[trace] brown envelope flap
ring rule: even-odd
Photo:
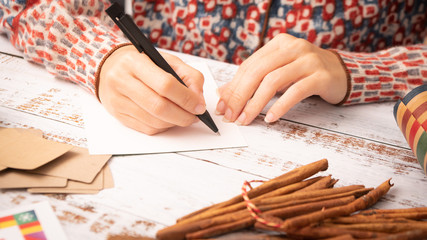
[[[10,167],[8,168],[23,169],[34,169],[43,165],[55,159],[71,149],[73,146],[44,139],[29,132],[17,131],[16,129],[4,128],[0,130],[0,165]]]
[[[63,178],[59,178],[55,177],[29,173],[24,171],[12,169],[10,169],[0,172],[0,188],[6,189],[11,188],[17,188],[40,187],[65,187],[67,184],[67,179]]]
[[[37,173],[53,176],[68,178],[69,179],[87,183],[91,183],[106,163],[111,157],[111,155],[90,155],[86,148],[77,147],[73,147],[71,150],[57,158],[56,160],[49,163],[31,171]]]

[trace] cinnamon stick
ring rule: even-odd
[[[388,233],[396,233],[404,231],[413,230],[420,230],[427,231],[427,222],[419,221],[413,221],[415,222],[405,223],[400,223],[402,222],[395,223],[391,222],[375,223],[371,223],[349,224],[335,224],[327,225],[330,227],[350,229],[355,230],[368,231],[372,231]]]
[[[317,202],[320,201],[332,199],[336,199],[348,196],[360,197],[370,191],[372,189],[368,189],[364,188],[363,189],[359,189],[347,192],[340,193],[336,194],[322,196],[316,197],[299,199],[290,201],[285,201],[280,203],[268,204],[258,204],[259,207],[274,209],[281,208],[289,206],[297,205],[307,203]]]
[[[276,209],[268,211],[265,211],[262,215],[264,218],[279,224],[283,223],[282,219],[292,216],[296,216],[316,211],[324,208],[340,206],[347,204],[355,200],[354,196],[350,196],[341,198],[323,201],[316,202],[312,203],[298,205],[290,207]],[[256,222],[254,226],[256,228],[265,230],[276,231],[276,228],[268,226],[260,222]]]
[[[323,240],[354,240],[354,238],[349,234],[344,234],[346,235],[342,235],[338,236],[325,239]]]
[[[243,219],[241,218],[246,218],[251,217],[247,209],[243,209],[236,212],[218,216],[193,222],[187,223],[178,223],[158,231],[156,235],[157,239],[164,240],[180,240],[185,239],[185,235],[189,233],[196,232],[204,229],[237,221]]]
[[[292,170],[278,177],[266,182],[258,187],[253,189],[247,193],[250,198],[253,198],[267,192],[269,192],[280,187],[301,181],[311,176],[312,176],[320,171],[325,171],[328,167],[328,163],[327,159],[324,159],[308,164]]]
[[[312,212],[326,208],[327,209],[328,208],[345,205],[355,200],[355,196],[349,196],[340,198],[336,199],[333,199],[315,202],[298,205],[266,211],[263,213],[266,215],[270,215],[284,219],[292,216],[296,216]]]
[[[219,235],[247,228],[254,225],[253,224],[257,221],[251,216],[248,217],[234,222],[232,222],[216,226],[209,228],[208,228],[195,232],[186,234],[186,239],[201,239]]]
[[[318,181],[308,186],[296,191],[297,192],[305,192],[313,190],[324,189],[333,187],[338,180],[334,179],[333,180],[330,174],[329,176],[323,177]]]
[[[263,199],[258,199],[260,200],[255,199],[253,200],[254,204],[271,204],[280,203],[288,201],[293,201],[303,199],[321,197],[325,196],[338,194],[342,193],[346,193],[353,196],[353,193],[361,191],[365,193],[373,189],[371,188],[366,188],[362,185],[350,185],[352,186],[347,186],[336,188],[324,189],[314,190],[303,192],[297,192],[290,194]]]
[[[247,209],[243,209],[238,211],[216,216],[211,218],[203,219],[198,221],[186,223],[179,223],[161,230],[157,234],[157,238],[162,240],[171,239],[184,239],[187,234],[200,231],[206,229],[211,228],[216,232],[218,228],[225,228],[229,231],[234,230],[234,225],[230,224],[231,223],[244,219],[249,222],[253,219],[250,213]],[[304,213],[304,210],[313,209],[313,207],[307,207],[307,205],[314,204],[315,209],[320,209],[324,206],[330,206],[333,204],[343,204],[350,200],[348,199],[355,197],[345,197],[341,199],[335,199],[324,201],[317,201],[321,203],[316,202],[294,205],[299,203],[297,202],[289,202],[290,206],[282,208],[287,209],[289,208],[288,212],[296,211]],[[267,212],[271,210],[278,209],[270,206],[260,206],[258,207],[262,212]],[[239,223],[234,223],[238,226],[244,226]],[[215,236],[209,233],[206,237]],[[224,225],[221,227],[216,227],[219,225]],[[304,207],[297,207],[302,206]]]
[[[290,218],[285,220],[281,227],[282,229],[286,231],[303,227],[313,223],[316,223],[322,220],[329,218],[349,215],[354,212],[364,209],[371,206],[377,202],[381,197],[387,193],[392,185],[389,179],[375,189],[371,191],[365,195],[346,205],[342,206],[335,207],[321,211],[316,212],[300,216]]]
[[[283,195],[287,194],[292,193],[305,188],[327,177],[316,177],[314,178],[308,179],[303,181],[284,186],[275,190],[266,193],[261,195],[254,198],[252,199],[258,199],[270,197]]]
[[[381,237],[375,238],[375,240],[412,240],[427,239],[427,231],[419,229],[415,230],[411,230],[403,232]]]
[[[427,219],[427,212],[423,213],[415,212],[409,212],[405,213],[388,213],[372,215],[370,216],[377,218],[403,218],[417,220],[423,219]]]
[[[299,229],[292,230],[287,232],[287,235],[291,237],[299,237],[319,239],[323,238],[334,237],[342,235],[349,234],[356,238],[373,238],[385,236],[389,234],[370,231],[363,231],[348,229],[341,228],[337,228],[325,227],[321,226],[319,227],[306,227]]]
[[[399,213],[418,212],[427,212],[427,207],[419,207],[417,208],[411,208],[393,209],[377,209],[363,210],[356,214],[354,215],[370,215],[386,213]]]
[[[184,220],[174,225],[161,230],[157,234],[158,239],[184,239],[185,234],[201,230],[209,227],[213,227],[222,224],[226,224],[237,220],[242,217],[250,215],[249,214],[246,209],[246,202],[242,202],[237,204],[223,208],[217,209],[218,210],[213,209],[207,212],[200,214],[189,219]],[[287,197],[280,200],[283,202],[294,203],[298,203],[298,200],[310,201],[306,199],[314,198],[312,200],[319,200],[314,197],[324,198],[329,195],[338,195],[337,198],[342,196],[357,195],[361,192],[365,193],[371,189],[364,189],[362,185],[354,185],[345,187],[329,189],[316,190],[285,195],[278,197]],[[264,206],[260,204],[259,207],[262,211],[272,210],[283,206],[277,205],[270,205]],[[276,197],[254,200],[253,203],[257,205],[268,200]]]
[[[416,219],[414,220],[421,219],[427,219],[427,209],[426,207],[422,207],[421,208],[417,208],[395,209],[384,209],[368,210],[362,211],[357,214],[354,215],[354,217],[361,216],[370,216],[378,218],[401,218]]]
[[[241,239],[248,240],[296,240],[286,237],[285,235],[281,235],[263,234],[249,233],[247,234],[236,234],[232,236],[227,236],[225,239],[226,239],[229,240],[243,240]],[[225,238],[208,238],[204,240],[225,240],[223,239]]]
[[[354,200],[354,196],[351,196],[338,199],[334,199],[312,203],[305,204],[288,207],[267,211],[262,215],[265,216],[284,217],[291,216],[295,216],[334,206],[338,206],[346,204]],[[211,227],[192,233],[185,235],[189,239],[206,238],[210,237],[243,229],[254,225],[256,221],[252,216],[248,216],[248,217],[241,220]]]
[[[305,192],[297,192],[280,196],[265,198],[257,199],[253,199],[252,202],[256,205],[262,205],[280,203],[312,198],[318,197],[322,197],[335,194],[346,193],[348,197],[348,195],[352,195],[361,191],[363,192],[363,194],[367,192],[372,189],[365,189],[363,185],[352,185],[338,188],[314,190]],[[205,212],[199,214],[190,218],[183,220],[176,224],[186,224],[204,219],[210,218],[221,215],[241,210],[246,208],[246,202],[241,202],[227,207],[215,209],[211,209]]]
[[[355,217],[351,216],[349,217],[343,217],[333,218],[328,221],[325,221],[326,223],[329,222],[336,224],[348,224],[369,223],[381,223],[385,222],[406,223],[415,222],[417,221],[405,218],[381,218],[369,216],[359,216]]]
[[[284,186],[299,182],[321,171],[325,171],[328,167],[328,163],[327,159],[324,159],[308,164],[292,170],[282,175],[272,179],[249,191],[247,196],[252,199],[265,193],[267,193]],[[217,209],[229,206],[243,201],[242,195],[238,195],[227,201],[222,202],[206,208],[202,211],[197,211],[197,214],[191,213],[177,220],[179,222],[186,220],[192,219],[192,221],[196,220],[198,215]]]

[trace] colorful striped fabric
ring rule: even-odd
[[[394,108],[394,115],[397,123],[408,143],[425,172],[427,175],[427,85],[421,85],[410,92],[401,100],[397,102]]]
[[[39,222],[34,210],[30,210],[32,211],[28,211],[16,214],[3,217],[0,217],[0,230],[7,228],[18,228],[20,233],[24,239],[29,240],[45,240],[47,239]]]

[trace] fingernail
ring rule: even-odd
[[[232,116],[232,110],[229,108],[228,108],[225,113],[223,120],[226,122],[230,122],[230,120]]]
[[[195,113],[198,114],[203,114],[205,111],[205,106],[201,104],[198,104],[195,109]]]
[[[273,114],[271,113],[267,113],[267,114],[264,120],[265,122],[270,123],[276,120],[275,119],[275,118]]]
[[[246,115],[244,111],[238,118],[236,121],[236,124],[239,125],[243,125],[246,119]]]
[[[216,113],[218,115],[220,115],[224,113],[225,109],[225,105],[224,101],[221,100],[218,104],[216,108],[215,114]]]

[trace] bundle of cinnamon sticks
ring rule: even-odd
[[[420,239],[427,238],[427,222],[422,220],[427,219],[427,208],[418,208],[387,210],[365,210],[373,205],[393,187],[389,179],[375,188],[366,188],[362,185],[353,185],[341,187],[333,187],[337,181],[330,176],[313,176],[321,171],[325,171],[329,167],[326,158],[295,169],[271,180],[265,182],[242,195],[238,195],[231,199],[194,212],[177,220],[176,224],[161,230],[157,234],[157,239],[164,240],[205,239],[240,230],[252,228],[266,230],[270,233],[280,233],[283,239],[388,239]],[[282,239],[278,235],[273,239]]]

